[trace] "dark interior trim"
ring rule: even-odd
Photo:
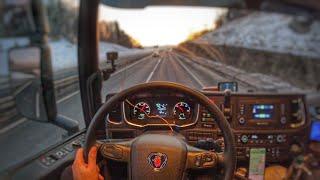
[[[99,0],[81,0],[79,13],[78,48],[78,63],[80,88],[84,118],[86,125],[88,126],[91,120],[91,115],[94,114],[101,104],[101,93],[100,95],[101,87],[101,81],[99,81],[99,77],[96,81],[90,82],[89,79],[92,75],[93,76],[99,72],[98,40],[97,25],[98,14]],[[86,87],[91,87],[93,92],[89,93],[89,89]]]

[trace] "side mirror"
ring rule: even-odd
[[[109,78],[111,74],[111,73],[115,72],[116,69],[115,60],[118,59],[118,52],[114,51],[110,52],[107,52],[106,55],[106,61],[107,63],[111,63],[111,69],[106,69],[102,70],[103,75],[103,79],[105,80],[109,79]]]
[[[31,75],[35,77],[40,77],[40,49],[37,47],[31,47],[26,46],[28,47],[14,48],[9,51],[9,58],[10,68],[11,72],[17,72],[15,73],[22,72]]]
[[[114,52],[116,51],[112,52],[107,52],[107,59],[113,61],[111,60],[116,60],[118,57],[118,52]]]
[[[115,70],[116,67],[114,63],[115,60],[118,59],[118,52],[114,51],[112,52],[108,52],[106,53],[107,59],[107,63],[110,62],[111,62],[112,70]]]
[[[79,124],[77,121],[73,120],[61,115],[57,115],[54,120],[55,121],[50,121],[46,112],[43,92],[41,78],[41,49],[38,47],[28,46],[23,47],[13,48],[9,51],[9,63],[11,84],[11,88],[15,95],[15,101],[18,112],[25,117],[31,120],[46,122],[50,122],[54,124],[67,130],[71,134],[79,130]]]
[[[29,44],[29,46],[16,47],[16,45],[7,52],[10,76],[10,84],[12,95],[15,99],[15,109],[17,113],[31,120],[42,121],[49,122],[66,130],[71,134],[79,130],[79,122],[58,114],[55,96],[50,48],[48,42],[49,25],[44,5],[42,4],[42,0],[33,0],[31,1],[6,1],[1,5],[4,5],[4,12],[0,12],[3,18],[3,25],[5,26],[4,35],[10,37],[22,36],[24,38],[28,38],[28,40],[22,44]]]
[[[13,48],[9,50],[9,63],[11,86],[12,91],[15,95],[15,101],[18,112],[29,119],[41,121],[46,121],[48,120],[46,112],[44,108],[44,104],[42,96],[40,73],[41,52],[40,48],[36,47],[28,46],[23,47]]]

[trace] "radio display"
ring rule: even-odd
[[[252,108],[252,113],[253,119],[271,119],[273,115],[274,111],[274,105],[270,104],[254,104]]]
[[[320,121],[313,121],[310,134],[310,139],[314,141],[320,142]]]

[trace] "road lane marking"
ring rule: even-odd
[[[12,123],[9,125],[5,127],[0,129],[0,134],[1,134],[5,133],[19,125],[25,122],[26,121],[28,120],[26,118],[22,118],[18,120],[17,121]]]
[[[40,118],[40,95],[38,91],[36,93],[36,108],[35,106],[36,110],[36,117],[39,118]]]
[[[162,59],[163,58],[160,58],[155,66],[149,75],[146,81],[147,84],[151,79],[155,71],[160,63]]]
[[[58,104],[74,96],[80,92],[79,90],[76,91],[58,100],[57,103]]]
[[[28,86],[33,83],[31,82],[33,81],[29,81],[20,87],[16,89],[17,90],[13,92],[14,97],[15,96],[21,92]]]
[[[131,63],[130,65],[123,68],[118,71],[116,71],[116,72],[111,74],[110,77],[112,77],[130,68],[141,62],[142,62],[150,58],[150,54],[149,56],[147,56],[139,60],[138,59],[136,63],[135,61],[132,65]]]
[[[201,87],[202,88],[206,86],[196,77],[196,75],[191,72],[180,60],[181,59],[176,58],[177,62],[189,73],[192,77]]]

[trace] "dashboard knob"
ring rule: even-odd
[[[283,116],[282,118],[281,116],[280,123],[282,124],[286,124],[287,120],[285,116]]]
[[[242,135],[241,138],[241,142],[243,143],[247,143],[248,141],[248,136],[246,135]]]
[[[298,144],[292,144],[290,147],[290,152],[293,154],[297,155],[303,152],[303,151],[302,147]]]
[[[280,143],[285,142],[285,138],[284,135],[277,135],[276,139],[278,143]]]
[[[238,121],[240,125],[241,123],[241,125],[245,124],[245,119],[242,117],[240,117]]]

